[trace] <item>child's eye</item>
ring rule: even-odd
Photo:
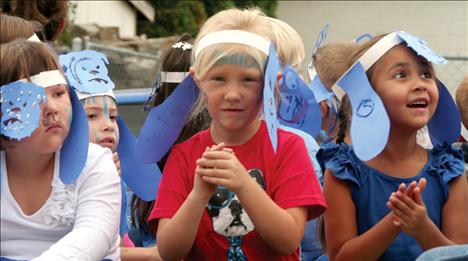
[[[117,115],[110,115],[110,119],[113,121],[116,121],[117,119]]]
[[[400,71],[398,72],[394,75],[395,80],[396,79],[400,79],[406,77],[406,74],[404,72]]]
[[[61,97],[66,94],[66,91],[57,91],[55,95],[58,97]]]
[[[433,77],[432,72],[428,71],[421,74],[422,78],[432,78]]]
[[[96,119],[97,117],[97,115],[95,114],[87,114],[87,118],[90,119]]]
[[[219,76],[216,76],[212,78],[213,81],[217,81],[222,82],[225,80],[224,78]]]

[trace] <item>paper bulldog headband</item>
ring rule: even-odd
[[[47,96],[44,89],[59,84],[67,84],[61,73],[57,70],[48,71],[42,72],[27,79],[23,79],[0,87],[0,95],[2,116],[1,117],[1,126],[2,134],[11,139],[20,140],[30,136],[39,125],[41,112],[40,103],[47,103]],[[60,150],[60,177],[63,183],[68,184],[77,179],[84,166],[87,158],[89,138],[88,129],[88,124],[85,113],[75,93],[70,90],[70,96],[72,107],[72,111],[70,131]]]
[[[78,51],[59,56],[60,63],[65,73],[70,86],[74,89],[80,101],[90,97],[103,96],[108,96],[116,100],[115,96],[112,90],[115,86],[108,74],[107,66],[109,61],[104,54],[90,50]],[[136,138],[119,115],[117,120],[120,136],[117,150],[120,160],[122,177],[125,182],[136,195],[145,201],[154,200],[156,195],[157,188],[160,182],[161,172],[156,164],[143,164],[137,157],[135,151]],[[89,135],[86,141],[89,142]]]
[[[138,137],[137,146],[137,152],[144,162],[157,162],[169,151],[179,135],[184,125],[185,120],[193,103],[195,102],[199,94],[199,91],[192,77],[189,74],[176,88],[170,96],[161,104],[153,108],[148,115]],[[269,56],[265,72],[265,80],[263,94],[263,113],[267,123],[269,136],[275,151],[277,146],[277,130],[278,124],[274,94],[274,89],[277,73],[280,68],[279,61],[274,47],[269,41],[258,35],[246,31],[238,30],[224,30],[208,34],[201,39],[195,52],[195,58],[199,55],[203,49],[216,44],[227,43],[235,43],[249,46],[257,49]]]
[[[398,31],[389,34],[380,40],[369,49],[337,82],[332,88],[334,93],[340,101],[346,93],[350,100],[352,109],[351,132],[351,137],[356,155],[362,160],[366,161],[371,159],[378,155],[384,148],[387,142],[390,128],[390,122],[382,101],[375,92],[370,84],[366,75],[366,71],[381,57],[394,46],[404,42],[408,48],[413,49],[418,55],[422,56],[430,62],[437,64],[444,64],[448,62],[445,59],[430,49],[424,41],[403,31]],[[439,99],[436,110],[428,125],[429,132],[433,145],[446,142],[450,143],[455,142],[460,133],[460,116],[452,97],[443,83],[437,79],[436,81],[439,92]]]

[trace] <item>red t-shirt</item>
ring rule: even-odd
[[[260,173],[266,192],[278,206],[284,209],[301,206],[309,206],[308,219],[314,218],[325,212],[326,204],[304,143],[300,137],[290,132],[278,129],[278,143],[276,156],[269,139],[266,126],[263,121],[261,126],[252,139],[242,145],[231,147],[239,160],[250,173]],[[223,233],[239,233],[242,237],[242,251],[248,260],[298,260],[299,250],[288,256],[283,256],[272,250],[257,233],[244,211],[239,211],[239,206],[231,207],[238,197],[234,197],[230,205],[220,210],[214,210],[207,207],[203,214],[192,249],[184,260],[225,260],[230,244]],[[159,218],[172,218],[193,188],[196,163],[206,148],[214,144],[209,131],[207,130],[197,134],[185,142],[173,147],[164,169],[163,176],[158,192],[157,199],[149,219],[151,225],[156,225]],[[237,220],[235,225],[233,221],[229,226],[229,232],[222,232],[225,228],[221,219]],[[264,222],[268,222],[267,216]]]

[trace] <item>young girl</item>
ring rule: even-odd
[[[119,233],[121,237],[121,246],[129,247],[134,246],[128,236],[129,226],[129,207],[127,199],[132,192],[149,201],[155,199],[155,190],[159,184],[160,172],[155,164],[143,164],[137,161],[134,151],[135,138],[122,119],[118,114],[117,101],[113,92],[114,84],[108,75],[107,67],[108,59],[104,54],[91,50],[85,50],[80,52],[71,52],[65,55],[60,55],[60,62],[66,74],[69,84],[77,94],[85,110],[88,121],[90,142],[101,146],[110,149],[114,156],[114,162],[121,177],[122,201]],[[122,250],[122,258],[124,253]]]
[[[0,76],[2,113],[1,162],[1,257],[22,260],[86,260],[119,260],[118,218],[120,213],[120,183],[110,152],[96,145],[90,144],[88,150],[86,121],[80,109],[76,95],[70,92],[60,71],[60,67],[52,51],[42,43],[20,40],[16,40],[0,46],[1,56]],[[79,157],[81,148],[75,141],[85,137],[84,166],[79,166],[77,176],[70,167],[83,160]],[[70,143],[74,152],[69,154]]]
[[[190,71],[198,86],[212,119],[211,128],[199,133],[183,143],[174,146],[167,162],[155,206],[149,219],[158,222],[158,248],[162,258],[170,260],[246,260],[298,260],[298,247],[303,235],[306,221],[317,216],[325,210],[325,204],[317,181],[311,183],[313,168],[302,140],[292,133],[279,130],[276,154],[270,142],[266,124],[260,118],[265,65],[271,36],[271,26],[260,11],[230,9],[216,14],[205,23],[195,41],[193,67]]]
[[[332,260],[414,260],[422,251],[438,246],[463,243],[468,242],[468,234],[465,229],[468,225],[467,184],[460,152],[443,143],[428,151],[416,143],[416,132],[434,117],[442,115],[447,116],[443,111],[450,107],[450,98],[443,86],[438,88],[437,82],[431,62],[444,62],[441,58],[434,53],[418,39],[404,32],[396,32],[385,36],[381,36],[365,43],[350,58],[352,67],[338,82],[346,91],[351,100],[355,130],[372,130],[377,136],[385,127],[385,123],[365,122],[366,119],[380,113],[379,118],[388,117],[390,124],[388,138],[382,152],[362,162],[356,155],[354,150],[359,149],[360,157],[364,158],[368,156],[368,151],[361,149],[375,144],[361,144],[351,129],[352,148],[344,143],[323,147],[323,158],[326,167],[324,185],[324,193],[328,203],[328,208],[325,214],[325,228],[329,258]],[[363,97],[359,107],[352,103],[358,87],[366,95],[375,91],[385,107],[380,109],[377,99]],[[437,135],[436,129],[445,128],[446,133],[453,133],[449,126],[441,126],[435,122],[429,131],[435,140],[445,141]],[[355,79],[365,79],[358,82],[348,81],[349,76]],[[336,84],[333,88],[336,93],[341,93]],[[445,99],[440,102],[445,107],[437,106],[439,99]],[[367,78],[363,72],[367,69]],[[439,114],[434,114],[437,108]]]
[[[159,75],[155,83],[154,97],[150,97],[150,102],[151,106],[155,107],[161,104],[171,95],[178,85],[185,77],[188,73],[190,65],[190,60],[193,43],[193,39],[189,34],[184,34],[168,49],[162,60]],[[145,247],[155,245],[156,241],[155,237],[156,231],[148,227],[147,220],[155,201],[144,201],[134,194],[131,200],[131,226],[129,235],[136,246]],[[200,131],[206,129],[209,125],[209,117],[206,110],[195,116],[190,120],[186,122],[175,144],[181,143]],[[170,151],[167,152],[158,163],[159,167],[163,169]]]

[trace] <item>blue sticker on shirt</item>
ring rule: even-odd
[[[109,64],[107,57],[103,54],[92,50],[85,50],[78,52],[71,52],[67,54],[58,56],[60,63],[65,73],[69,85],[80,92],[92,94],[96,93],[105,92],[114,89],[114,84],[108,75],[107,65]]]
[[[430,62],[437,64],[446,64],[447,60],[438,54],[430,48],[424,40],[403,31],[398,31],[397,34],[400,38],[406,42],[407,46],[413,49],[418,55],[422,56],[428,60]]]
[[[1,134],[13,139],[20,140],[31,135],[35,129],[39,126],[41,111],[40,104],[47,101],[47,97],[43,88],[33,83],[28,83],[17,81],[0,87],[1,119]]]
[[[301,130],[313,136],[316,136],[320,130],[321,126],[321,111],[313,93],[307,86],[297,73],[295,69],[288,65],[283,71],[282,79],[279,85],[281,100],[278,110],[278,116],[280,124]]]
[[[265,70],[264,84],[263,95],[263,112],[264,116],[267,126],[269,137],[275,153],[277,148],[277,133],[278,123],[276,105],[274,94],[275,87],[278,73],[280,69],[280,64],[273,44],[270,44],[269,55],[267,64]]]

